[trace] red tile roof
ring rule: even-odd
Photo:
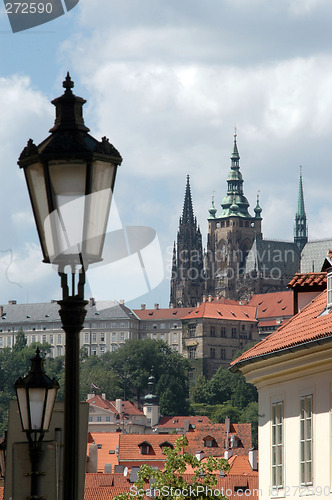
[[[164,428],[170,428],[175,429],[179,428],[184,429],[184,422],[189,420],[190,425],[211,424],[211,420],[206,416],[175,416],[173,417],[161,417],[157,426],[161,431],[163,427]]]
[[[109,500],[124,492],[130,492],[131,483],[121,474],[86,474],[85,489],[85,493],[84,500]],[[257,474],[252,473],[250,474],[239,474],[235,475],[229,474],[225,477],[217,477],[217,484],[213,488],[225,493],[230,498],[245,498],[251,500],[258,500],[258,478]],[[193,474],[183,474],[183,478],[188,485],[193,479]],[[247,493],[242,492],[236,493],[235,489],[240,487],[247,488]],[[143,496],[141,500],[147,500],[148,496]],[[216,494],[216,498],[221,497],[221,494]],[[145,489],[150,487],[147,482]]]
[[[248,305],[256,308],[256,317],[258,320],[270,318],[293,316],[293,291],[285,291],[283,292],[277,292],[262,294],[256,294],[252,296],[248,303]]]
[[[137,315],[140,320],[159,320],[166,319],[170,320],[177,319],[181,319],[189,313],[193,308],[167,308],[162,309],[136,309],[132,311]]]
[[[99,445],[102,447],[98,447],[97,456],[97,472],[104,472],[104,468],[105,464],[112,464],[112,470],[114,469],[114,465],[119,465],[117,450],[119,443],[119,439],[120,433],[114,432],[93,432],[89,433],[88,446],[88,451],[91,443],[91,438],[93,444]],[[112,451],[112,453],[109,452]]]
[[[228,473],[228,475],[241,475],[245,474],[256,475],[258,476],[258,471],[253,471],[250,465],[247,455],[234,455],[228,459],[229,465],[231,466],[231,470]]]
[[[144,463],[148,463],[152,465],[161,465],[165,462],[166,458],[161,445],[166,442],[167,442],[174,446],[175,441],[179,436],[179,434],[148,434],[144,435],[120,434],[120,441],[119,462],[129,467],[134,466],[139,466]],[[144,442],[148,443],[150,446],[150,452],[147,454],[141,454],[141,450],[139,445]]]
[[[185,449],[194,456],[197,451],[204,451],[205,456],[211,455],[217,457],[224,457],[226,439],[225,424],[209,424],[205,425],[198,425],[193,432],[186,433],[186,437],[188,441],[188,447]],[[252,447],[251,432],[251,423],[244,423],[242,424],[231,424],[229,438],[233,435],[240,439],[239,446],[233,449],[235,454],[242,455],[248,455],[249,451]],[[217,446],[211,447],[205,446],[204,438],[209,436],[214,438]]]
[[[243,354],[231,363],[232,367],[251,359],[274,353],[297,346],[301,346],[318,339],[332,337],[332,316],[331,311],[326,311],[326,314],[321,314],[325,311],[326,305],[326,290],[316,297],[297,314],[290,319],[277,330]]]
[[[319,272],[321,273],[314,272],[309,273],[296,273],[295,275],[289,283],[288,286],[290,288],[309,286],[313,287],[318,286],[326,286],[327,280],[327,276],[326,272]]]
[[[194,308],[190,313],[183,317],[183,319],[203,318],[218,319],[232,320],[249,321],[256,321],[255,316],[256,308],[248,305],[239,305],[219,304],[215,302],[206,302],[201,304],[198,308]]]
[[[116,409],[116,401],[109,401],[103,398],[99,395],[95,395],[95,396],[87,400],[88,403],[104,409],[110,410],[114,413],[120,413]],[[130,402],[128,401],[122,401],[122,411],[130,415],[144,415],[142,411],[141,411]]]

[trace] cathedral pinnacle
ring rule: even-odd
[[[294,240],[301,252],[308,240],[307,229],[307,222],[305,210],[303,189],[302,174],[302,167],[300,167],[299,189],[298,194],[298,198],[297,211],[295,217]]]
[[[208,218],[213,218],[213,220],[216,216],[217,209],[215,208],[214,201],[214,193],[213,191],[212,198],[212,205],[210,209],[209,210],[210,217]]]
[[[183,209],[182,218],[181,222],[184,223],[192,224],[194,223],[194,219],[192,202],[190,184],[190,178],[188,174],[187,176],[187,180],[185,196]]]
[[[261,218],[261,215],[262,209],[259,204],[259,192],[258,190],[257,197],[257,202],[256,206],[254,210],[255,214],[255,218]]]

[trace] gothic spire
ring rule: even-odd
[[[294,241],[297,245],[301,252],[303,248],[308,241],[307,226],[307,222],[305,210],[303,189],[302,174],[302,167],[300,167],[300,176],[299,183],[298,198],[297,211],[295,215]]]
[[[189,175],[187,175],[187,180],[185,196],[183,209],[182,218],[181,222],[183,223],[194,224],[193,206],[192,204],[191,191],[190,186]]]
[[[230,157],[231,161],[231,165],[229,174],[227,180],[228,187],[227,194],[221,202],[222,210],[221,217],[236,216],[240,217],[251,218],[251,216],[248,211],[249,203],[243,192],[243,181],[239,163],[240,157],[237,145],[237,133],[235,128],[233,150]]]

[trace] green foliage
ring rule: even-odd
[[[258,397],[256,388],[251,384],[246,383],[244,376],[240,373],[232,373],[228,369],[220,368],[210,380],[206,380],[204,376],[200,376],[191,391],[191,394],[193,402],[191,406],[192,412],[197,415],[206,415],[214,422],[223,423],[227,415],[233,423],[243,423],[248,422],[252,424],[252,438],[253,446],[257,449],[258,441],[258,408],[257,401]]]
[[[188,373],[189,364],[187,360],[177,353],[176,353],[164,342],[151,339],[143,340],[134,340],[126,341],[123,346],[116,351],[111,353],[106,353],[102,358],[105,363],[116,373],[121,381],[121,385],[126,398],[133,399],[140,399],[143,391],[146,392],[148,380],[152,370],[155,379],[155,389],[156,395],[160,397],[160,405],[161,413],[165,415],[187,415],[189,410],[188,397],[189,394]]]
[[[229,467],[227,460],[214,458],[210,456],[206,462],[202,463],[195,457],[182,451],[188,443],[185,437],[181,437],[176,440],[174,449],[167,447],[163,449],[166,455],[166,462],[163,470],[155,469],[148,465],[143,465],[138,473],[139,477],[138,481],[132,485],[130,493],[123,493],[115,497],[115,500],[125,500],[142,498],[145,489],[147,496],[154,496],[162,500],[171,500],[175,499],[188,500],[194,498],[198,500],[209,499],[215,499],[213,492],[213,488],[217,483],[216,471],[223,470],[228,473]],[[190,481],[186,481],[183,476],[186,470],[188,464],[193,468],[194,473]],[[226,500],[226,497],[219,495],[218,498]],[[147,481],[150,486],[146,489]]]

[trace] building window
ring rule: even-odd
[[[97,350],[96,346],[93,346],[91,349],[91,355],[95,355],[94,356],[97,354]]]
[[[105,347],[106,346],[102,345],[100,347],[100,355],[103,355],[105,352]]]
[[[50,340],[50,344],[53,344],[54,342],[54,337],[52,333],[49,338]]]
[[[102,333],[100,335],[100,340],[101,342],[105,342],[105,335],[106,334]]]
[[[211,325],[210,328],[210,335],[211,337],[215,337],[216,333],[216,327],[213,325]]]
[[[120,341],[124,342],[123,341],[125,340],[125,336],[124,332],[121,332],[120,335]]]
[[[327,306],[328,308],[332,308],[332,272],[330,271],[327,276]]]
[[[3,337],[0,337],[0,347],[3,347]]]
[[[84,336],[84,341],[85,343],[89,343],[89,333],[85,333]]]
[[[116,333],[113,332],[112,335],[112,342],[116,342]]]
[[[212,347],[210,349],[210,357],[211,359],[215,359],[215,349],[216,348]]]
[[[157,335],[155,332],[153,335],[153,339],[156,340],[157,340]]]
[[[195,337],[196,329],[196,325],[189,325],[189,337]]]
[[[58,334],[57,339],[57,343],[60,344],[62,343],[62,335],[60,334]]]
[[[221,337],[224,338],[226,337],[226,327],[221,327]]]
[[[31,340],[32,343],[35,343],[36,341],[36,336],[34,335],[32,335]]]
[[[213,437],[209,436],[205,437],[207,438],[203,438],[205,448],[206,447],[216,447],[218,446],[216,441]]]
[[[221,359],[224,359],[222,360],[226,359],[226,350],[225,348],[221,348]]]
[[[237,334],[237,330],[236,327],[232,327],[231,334],[232,338],[236,338]]]
[[[190,347],[189,350],[189,359],[195,359],[196,357],[196,347]]]
[[[93,416],[89,416],[89,422],[93,422]]]
[[[106,417],[106,422],[110,422],[111,420],[111,418],[108,414]]]
[[[308,395],[301,398],[300,429],[300,473],[301,485],[312,485],[312,395]]]
[[[11,347],[11,342],[12,344],[11,339],[12,341],[11,337],[7,337],[7,346],[10,347]]]
[[[101,422],[102,421],[102,417],[101,416],[97,416],[97,422]]]
[[[117,349],[117,345],[112,345],[112,352],[115,352]]]
[[[140,445],[140,453],[143,455],[148,455],[150,450],[150,445],[145,443]]]
[[[272,488],[283,488],[283,402],[277,402],[272,404]]]
[[[97,341],[97,337],[96,333],[93,333],[92,336],[92,342],[96,342]]]
[[[152,412],[152,410],[151,406],[148,406],[147,408],[147,412],[150,413]]]
[[[42,343],[46,343],[46,335],[42,335]]]
[[[173,342],[177,343],[178,339],[177,333],[173,333]]]
[[[57,348],[57,356],[61,356],[62,354],[62,348],[63,347],[59,346]]]

